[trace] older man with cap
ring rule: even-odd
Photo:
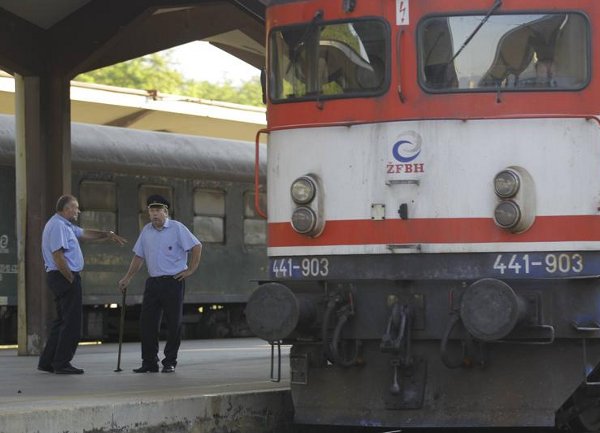
[[[185,285],[185,279],[196,271],[200,261],[202,247],[200,242],[183,224],[168,217],[170,204],[165,198],[159,195],[151,195],[146,202],[151,222],[143,228],[133,249],[134,255],[127,273],[118,283],[121,291],[125,291],[132,278],[141,268],[145,260],[149,276],[145,285],[140,322],[141,332],[142,366],[132,371],[136,373],[158,372],[159,332],[162,312],[165,316],[168,332],[167,341],[165,346],[162,373],[174,372],[177,364],[177,356],[181,338],[181,326]],[[188,267],[188,252],[192,253]]]

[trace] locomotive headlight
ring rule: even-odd
[[[496,224],[500,227],[504,229],[511,229],[517,226],[521,219],[521,209],[514,201],[510,200],[506,200],[499,203],[496,207],[494,213],[494,219]]]
[[[507,169],[500,172],[495,176],[494,181],[494,186],[496,194],[501,198],[508,198],[512,197],[517,194],[519,190],[521,182],[519,176],[515,171]]]
[[[301,234],[306,234],[311,233],[315,229],[317,222],[317,216],[315,212],[310,208],[305,206],[301,206],[294,210],[291,220],[291,225],[295,231]]]
[[[294,181],[291,186],[291,195],[294,202],[298,204],[306,204],[310,202],[314,199],[316,191],[316,187],[314,181],[310,177],[306,176],[302,176]]]
[[[291,226],[297,233],[308,236],[317,237],[323,232],[325,224],[323,201],[324,193],[322,182],[319,176],[315,174],[309,173],[294,180],[291,185],[290,192],[292,200],[297,207],[293,211],[291,217]]]
[[[534,223],[536,215],[536,193],[534,180],[530,173],[523,167],[517,166],[509,166],[497,173],[493,178],[494,188],[497,204],[494,209],[493,218],[497,226],[513,233],[521,233],[529,229]]]

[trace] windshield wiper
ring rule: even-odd
[[[488,20],[493,13],[502,5],[502,0],[497,0],[479,24],[467,38],[460,48],[447,63],[447,65],[451,64],[466,47],[472,39],[478,32],[482,27]]]
[[[292,53],[292,58],[295,60],[297,57],[298,51],[300,48],[314,31],[317,24],[323,16],[323,10],[318,10],[315,14],[313,18],[306,28],[305,32],[302,35],[299,39],[294,45],[291,51]]]

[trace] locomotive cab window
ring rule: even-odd
[[[316,18],[312,22],[299,26],[274,30],[270,38],[270,72],[270,95],[273,102],[282,101],[364,96],[384,93],[387,86],[386,71],[388,70],[389,30],[386,23],[379,20],[367,19],[345,22],[322,23]]]
[[[173,192],[172,187],[155,185],[141,185],[139,189],[139,229],[141,230],[144,226],[150,222],[147,206],[147,198],[151,195],[157,194],[166,198],[172,206],[169,209],[169,218],[174,218],[174,209]]]
[[[255,193],[248,191],[244,193],[244,244],[247,245],[266,245],[267,221],[257,214],[255,207]],[[266,211],[266,193],[259,193],[259,198],[261,209]]]
[[[225,192],[220,190],[210,189],[195,189],[194,194],[193,205],[194,209],[193,228],[193,232],[202,242],[221,243],[225,243]]]
[[[113,182],[101,181],[84,181],[79,184],[79,199],[81,210],[79,220],[82,227],[106,231],[106,230],[117,231],[116,223],[117,217],[116,186]]]
[[[492,15],[486,21],[484,15],[454,16],[438,16],[422,20],[418,29],[419,81],[425,90],[435,92],[462,91],[561,90],[574,90],[583,88],[589,80],[589,32],[588,21],[583,15],[574,13],[551,13],[547,14],[530,14]]]

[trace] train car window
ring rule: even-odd
[[[257,214],[254,203],[255,197],[254,192],[248,191],[244,193],[244,243],[247,245],[266,245],[267,221]],[[266,211],[266,194],[260,192],[259,197],[260,205],[262,210]]]
[[[138,200],[139,208],[139,214],[138,221],[140,230],[147,224],[150,222],[146,203],[147,199],[151,195],[158,194],[166,198],[171,203],[171,207],[169,210],[169,217],[175,218],[173,194],[173,190],[170,186],[154,185],[141,185],[139,188]]]
[[[116,185],[112,182],[102,181],[89,181],[83,180],[79,186],[79,202],[81,210],[79,221],[82,227],[92,229],[117,231],[116,223],[117,219]]]
[[[387,87],[386,73],[389,62],[389,29],[384,21],[369,19],[327,23],[313,22],[304,25],[274,30],[271,34],[270,77],[271,101],[280,102],[293,100],[322,99],[374,95],[383,93]]]
[[[590,71],[589,23],[583,15],[575,13],[552,13],[548,14],[525,14],[493,15],[476,31],[484,17],[480,15],[435,17],[425,19],[419,25],[418,31],[419,75],[420,84],[425,90],[435,92],[464,91],[573,90],[584,88],[589,81]]]
[[[225,243],[225,192],[220,190],[210,189],[197,189],[194,191],[193,206],[194,210],[193,227],[193,232],[202,242],[221,243]]]

